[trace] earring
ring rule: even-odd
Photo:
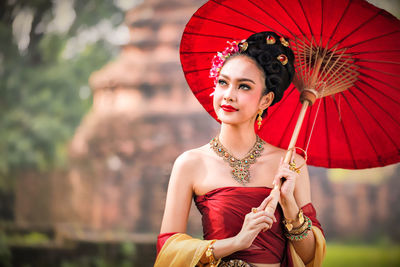
[[[260,130],[262,123],[262,116],[263,110],[260,110],[258,113],[257,121],[258,129],[259,130]]]

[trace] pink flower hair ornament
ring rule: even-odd
[[[214,57],[212,60],[212,66],[210,70],[210,74],[209,77],[213,79],[214,79],[214,85],[217,85],[219,75],[220,71],[221,70],[223,65],[228,58],[234,54],[244,51],[247,49],[247,45],[246,40],[239,41],[241,42],[235,41],[231,42],[227,41],[228,46],[225,48],[223,52],[218,52]],[[214,90],[210,95],[210,96],[214,96],[215,87]]]
[[[210,70],[210,78],[214,79],[214,85],[217,86],[219,74],[222,67],[227,59],[234,54],[243,52],[247,50],[248,46],[248,42],[245,39],[241,41],[235,41],[231,42],[227,41],[228,46],[224,50],[223,52],[218,52],[212,60],[212,66]],[[285,65],[288,63],[288,59],[286,55],[281,54],[276,58],[283,64],[281,65]],[[276,43],[275,37],[269,34],[266,38],[266,43],[272,45]],[[288,47],[290,43],[284,39],[286,38],[282,37],[281,36],[280,42],[283,46]],[[215,91],[215,86],[213,92],[209,95],[212,97]]]

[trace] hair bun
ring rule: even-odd
[[[260,32],[250,36],[246,41],[248,45],[247,49],[241,53],[254,59],[264,72],[266,76],[265,83],[267,89],[266,93],[273,91],[275,96],[271,106],[278,102],[282,99],[284,92],[289,86],[293,79],[295,73],[294,64],[294,54],[288,45],[289,44],[284,37],[282,37],[273,32]],[[285,64],[278,58],[283,54],[287,59],[287,63]]]

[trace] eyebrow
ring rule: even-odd
[[[250,82],[254,84],[256,83],[252,80],[247,78],[242,78],[237,80],[240,82],[244,82],[245,81]],[[229,77],[223,74],[221,74],[221,76],[227,79],[229,79]]]

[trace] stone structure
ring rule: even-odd
[[[83,121],[71,143],[70,155],[73,163],[70,175],[70,203],[75,203],[73,208],[79,222],[98,229],[124,229],[135,232],[158,233],[164,206],[167,184],[173,161],[183,151],[206,143],[217,129],[217,123],[210,118],[190,92],[185,81],[180,65],[178,49],[181,35],[190,16],[201,3],[197,1],[146,1],[127,13],[125,22],[130,28],[130,42],[122,47],[119,58],[91,75],[90,82],[94,96],[92,109]],[[197,233],[200,229],[200,220],[194,220],[190,227]]]

